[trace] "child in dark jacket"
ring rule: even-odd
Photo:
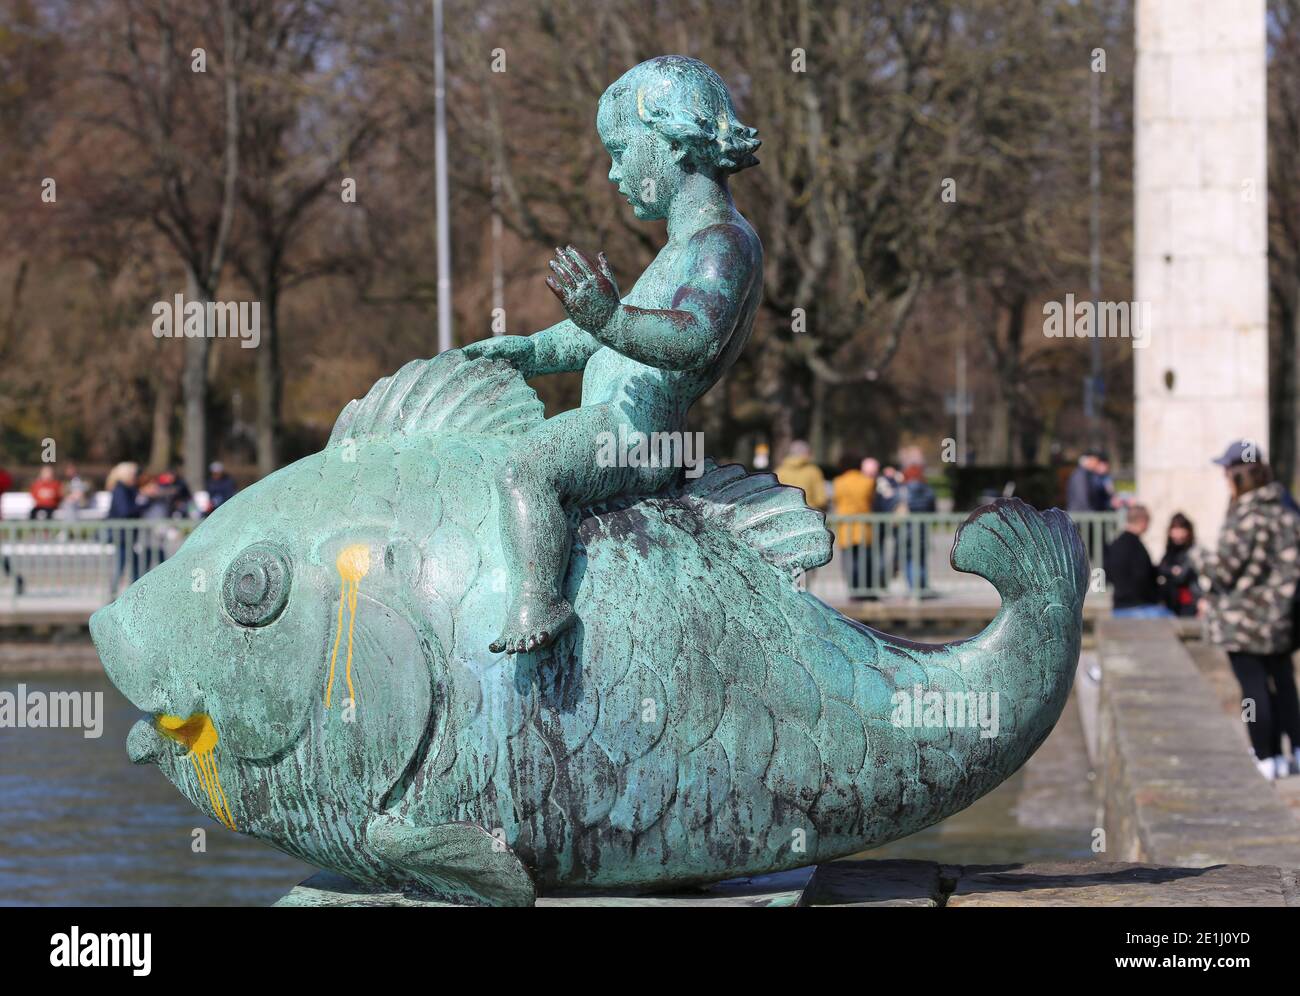
[[[1192,522],[1180,512],[1172,516],[1167,534],[1166,548],[1161,561],[1157,568],[1157,580],[1163,602],[1175,616],[1192,617],[1196,615],[1200,591],[1196,575],[1188,554],[1196,542]]]

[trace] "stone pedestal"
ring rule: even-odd
[[[1150,306],[1151,331],[1147,347],[1135,349],[1137,493],[1154,513],[1147,545],[1159,554],[1170,514],[1179,510],[1192,517],[1200,542],[1214,542],[1229,497],[1221,469],[1209,463],[1234,436],[1268,444],[1267,267],[1265,53],[1265,0],[1139,0],[1136,11],[1135,220],[1135,299]]]
[[[1019,864],[956,866],[916,860],[845,860],[780,874],[718,883],[693,892],[654,896],[610,895],[543,897],[536,902],[539,907],[711,906],[784,907],[1096,907],[1103,906],[1284,907],[1300,905],[1295,869],[1270,866],[1219,865],[1208,868],[1183,868],[1089,860]],[[282,907],[364,906],[436,906],[449,905],[358,886],[323,872],[303,883],[274,905]]]

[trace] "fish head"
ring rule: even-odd
[[[219,739],[222,779],[231,765],[266,774],[309,739],[318,736],[329,777],[359,784],[366,799],[381,797],[416,751],[431,717],[433,647],[417,631],[410,600],[419,566],[415,543],[401,534],[390,505],[341,482],[331,488],[329,467],[320,453],[277,472],[229,499],[194,531],[174,556],[139,579],[118,599],[93,615],[90,630],[109,678],[132,703],[149,715],[130,732],[127,750],[136,763],[156,762],[200,808],[212,794],[189,778],[187,756],[211,752]]]

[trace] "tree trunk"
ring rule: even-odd
[[[272,277],[261,294],[263,310],[260,342],[257,349],[256,366],[257,397],[256,428],[257,463],[259,476],[266,477],[279,467],[280,404],[282,391],[282,373],[279,360],[278,325],[278,290]]]
[[[987,438],[988,442],[981,463],[988,465],[1003,465],[1010,462],[1009,438],[1010,434],[1010,415],[1009,406],[1003,391],[999,390],[991,393],[989,404],[991,411]]]
[[[792,369],[781,360],[778,349],[771,349],[760,360],[758,383],[764,411],[769,427],[770,436],[769,443],[774,467],[784,455],[795,436],[793,410]]]
[[[172,422],[176,401],[176,383],[169,375],[163,374],[156,379],[153,410],[150,455],[147,467],[151,473],[157,473],[167,468],[172,463],[174,442],[172,428]]]
[[[186,339],[182,384],[183,390],[184,412],[183,444],[184,448],[184,474],[191,487],[201,488],[206,480],[207,454],[207,404],[209,339],[206,324],[206,305],[212,299],[211,292],[201,285],[193,271],[187,273],[187,289],[186,302],[195,301],[203,305],[202,336]]]
[[[813,460],[819,463],[826,462],[827,454],[826,410],[828,385],[814,374],[811,379],[811,398],[809,420],[809,443],[812,450]]]

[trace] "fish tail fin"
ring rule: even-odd
[[[1017,498],[1000,498],[975,510],[958,528],[950,560],[956,570],[975,574],[993,583],[1007,609],[1031,599],[1040,611],[1059,608],[1072,618],[1079,618],[1087,591],[1088,559],[1078,530],[1065,512],[1055,508],[1042,513]]]

